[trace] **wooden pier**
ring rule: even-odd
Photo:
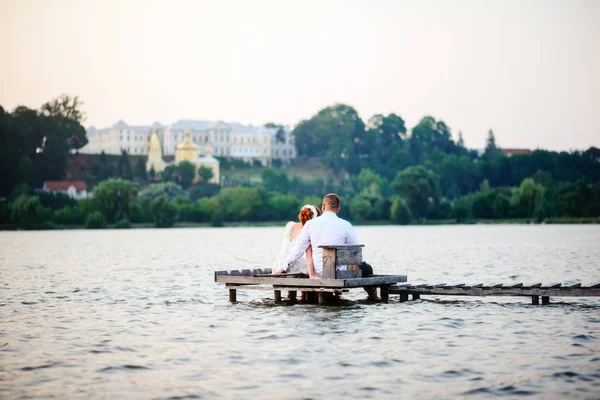
[[[520,283],[500,284],[448,284],[444,283],[434,284],[408,284],[406,275],[375,275],[363,278],[359,265],[362,260],[362,245],[341,245],[339,246],[323,246],[323,277],[319,279],[309,279],[305,274],[289,274],[273,275],[270,268],[266,269],[215,271],[215,282],[224,283],[229,292],[229,301],[237,302],[237,290],[262,290],[273,291],[274,301],[277,303],[282,301],[282,291],[287,292],[289,299],[296,300],[298,291],[302,293],[301,299],[306,299],[308,293],[312,292],[316,293],[319,304],[324,304],[338,295],[351,289],[362,288],[368,293],[370,299],[376,299],[378,288],[382,301],[388,302],[390,294],[398,294],[401,302],[407,301],[410,295],[414,301],[423,295],[448,296],[514,296],[529,297],[533,305],[550,304],[550,297],[600,297],[600,283],[584,286],[580,283],[572,284],[553,283],[549,284],[536,283],[528,284]],[[347,265],[347,270],[339,271],[335,269],[340,265]]]
[[[229,299],[232,303],[237,301],[237,290],[264,290],[273,291],[274,301],[281,302],[281,291],[288,292],[288,298],[295,300],[299,291],[304,293],[313,292],[317,294],[319,304],[324,304],[333,298],[334,294],[339,294],[350,289],[363,288],[368,292],[370,298],[376,297],[376,291],[379,287],[381,300],[387,302],[389,298],[389,289],[392,285],[406,281],[406,275],[375,275],[368,277],[363,277],[359,265],[362,260],[362,245],[341,245],[337,246],[321,246],[323,250],[323,277],[319,279],[309,279],[306,275],[298,274],[290,274],[272,275],[272,269],[252,269],[221,271],[215,271],[215,282],[224,283],[229,292]],[[346,265],[348,270],[342,271],[337,271],[335,266]]]
[[[584,286],[580,283],[564,285],[560,283],[546,284],[539,283],[527,284],[522,283],[500,284],[476,284],[472,285],[462,284],[413,284],[404,283],[395,285],[389,288],[389,294],[398,294],[401,302],[407,301],[410,295],[413,300],[420,299],[421,295],[464,296],[513,296],[530,297],[532,304],[536,305],[540,304],[540,298],[542,305],[550,304],[550,297],[596,297],[600,296],[600,283]]]

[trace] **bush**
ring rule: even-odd
[[[131,222],[127,219],[122,219],[118,221],[115,224],[114,228],[117,229],[131,229],[132,227],[132,226]]]
[[[164,183],[155,183],[149,185],[139,193],[139,199],[149,199],[153,202],[163,197],[167,198],[168,200],[172,200],[179,196],[187,197],[187,193],[183,189],[182,187],[172,182],[166,182]]]
[[[67,206],[60,209],[54,213],[54,222],[60,224],[69,225],[80,224],[84,221],[84,217],[81,211],[78,207]]]
[[[177,208],[180,221],[189,222],[194,222],[196,223],[203,222],[203,215],[198,203],[187,203],[183,204],[177,205]]]
[[[43,207],[47,207],[55,211],[63,208],[69,206],[73,207],[77,205],[77,201],[65,193],[59,192],[42,192],[37,194]]]
[[[177,220],[177,207],[166,199],[165,197],[161,197],[153,203],[152,208],[154,219],[155,226],[159,228],[168,228],[173,226]]]
[[[398,198],[392,203],[390,213],[392,221],[398,224],[405,225],[410,223],[411,219],[411,214],[405,202],[402,199]]]
[[[218,194],[220,190],[220,186],[216,184],[209,183],[207,184],[199,184],[191,188],[189,196],[191,201],[195,201],[201,198],[212,197]]]
[[[456,220],[457,223],[465,222],[469,217],[471,213],[471,207],[472,203],[469,197],[465,196],[458,199],[454,202],[452,210],[452,215]]]
[[[224,225],[224,221],[225,213],[223,209],[222,208],[218,208],[212,216],[211,223],[212,227],[223,227]]]
[[[36,226],[36,229],[39,230],[52,230],[56,229],[56,227],[54,223],[50,221],[46,221]]]
[[[350,209],[353,220],[354,219],[357,221],[362,222],[368,219],[370,214],[371,214],[372,208],[370,201],[368,199],[361,197],[355,197],[351,202]]]
[[[107,224],[107,222],[105,216],[99,211],[94,211],[88,215],[87,220],[85,226],[86,229],[102,229],[106,228]]]
[[[16,199],[12,205],[11,216],[12,221],[22,229],[32,229],[34,225],[43,222],[44,220],[40,218],[43,211],[39,198],[36,196],[21,195]]]

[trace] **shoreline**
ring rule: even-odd
[[[429,220],[420,223],[400,224],[396,224],[390,221],[373,221],[353,223],[354,226],[428,226],[451,225],[540,225],[563,224],[583,225],[588,224],[600,224],[600,218],[592,217],[573,218],[567,217],[562,218],[550,218],[541,222],[537,222],[527,219],[472,219],[461,222],[460,223],[453,219]],[[257,221],[249,222],[245,221],[229,222],[225,222],[222,227],[226,228],[249,227],[284,227],[288,220],[281,221]],[[217,228],[212,226],[210,222],[196,223],[185,222],[181,223],[177,223],[171,228],[159,228],[161,229],[184,228]],[[83,224],[79,225],[55,225],[55,229],[31,229],[31,231],[56,230],[87,230]],[[157,229],[153,223],[132,223],[130,228],[120,228],[125,230],[130,229]],[[13,225],[0,225],[0,231],[16,231],[20,229]],[[115,224],[111,224],[104,229],[120,229],[114,227]]]

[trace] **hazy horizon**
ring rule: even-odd
[[[169,124],[181,119],[219,120],[257,125],[271,122],[294,125],[328,105],[341,102],[355,107],[365,124],[373,114],[397,113],[410,129],[426,114],[444,121],[451,127],[454,138],[462,131],[467,148],[483,148],[488,130],[493,128],[498,146],[567,150],[600,147],[600,130],[596,122],[600,107],[600,2],[592,0],[466,1],[311,1],[300,3],[269,1],[114,1],[1,1],[0,6],[0,33],[2,72],[0,79],[0,105],[11,112],[18,104],[34,108],[63,93],[80,96],[87,118],[83,125],[105,128],[122,119],[131,125]]]

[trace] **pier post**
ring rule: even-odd
[[[421,294],[415,293],[413,294],[412,295],[412,300],[416,300],[420,299],[420,295]]]
[[[401,293],[399,296],[399,298],[400,302],[404,302],[408,301],[409,297],[408,299],[408,293]]]
[[[323,292],[319,292],[318,295],[318,304],[320,305],[324,305],[325,303],[326,296],[324,295],[327,293]]]
[[[280,303],[281,301],[281,291],[279,290],[274,290],[274,302],[276,303]]]
[[[231,303],[235,303],[236,301],[236,289],[229,289],[229,300]]]
[[[381,286],[380,289],[380,296],[383,302],[388,303],[389,301],[389,286]]]
[[[295,301],[297,297],[297,292],[295,291],[288,291],[288,298],[293,301]]]
[[[542,305],[546,305],[550,304],[550,300],[549,296],[542,296]]]
[[[532,296],[532,305],[538,305],[540,304],[539,300],[539,296],[535,295],[537,296]]]

